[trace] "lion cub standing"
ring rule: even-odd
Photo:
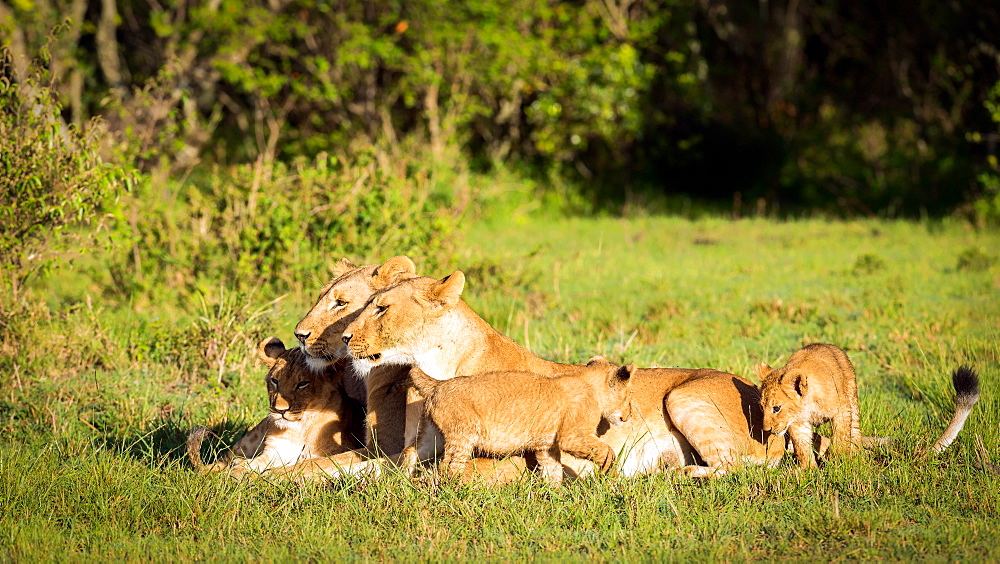
[[[858,399],[855,371],[845,352],[838,347],[828,344],[811,344],[792,354],[784,367],[774,369],[762,362],[755,368],[762,382],[761,390],[764,430],[782,437],[787,431],[800,467],[817,467],[813,449],[813,427],[832,421],[833,435],[829,448],[830,454],[843,454],[857,451],[863,440],[860,429]]]
[[[286,349],[279,339],[272,337],[261,342],[258,348],[258,356],[269,368],[266,380],[271,412],[232,447],[222,454],[214,464],[207,466],[201,461],[200,448],[208,429],[200,426],[189,435],[187,443],[188,454],[194,466],[202,472],[218,471],[230,468],[260,472],[272,468],[286,466],[309,458],[329,456],[359,447],[358,437],[363,436],[364,411],[361,405],[346,394],[343,384],[344,362],[316,368],[301,348]]]
[[[561,482],[563,474],[559,451],[592,461],[606,472],[614,466],[615,452],[595,434],[603,416],[612,424],[622,424],[631,417],[630,380],[635,366],[618,367],[602,359],[595,359],[580,369],[549,377],[527,372],[509,371],[462,376],[440,381],[433,379],[416,367],[410,373],[414,385],[425,398],[425,410],[444,436],[444,465],[451,476],[462,476],[474,450],[496,456],[505,456],[526,451],[535,452],[543,476],[555,486]],[[416,448],[409,446],[403,457],[412,467],[416,462]]]

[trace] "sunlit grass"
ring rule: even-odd
[[[756,468],[711,482],[696,482],[669,474],[627,479],[600,477],[552,490],[537,481],[494,488],[415,484],[395,473],[374,484],[344,481],[321,487],[197,476],[188,466],[181,451],[185,433],[196,424],[211,424],[232,441],[267,410],[261,372],[247,350],[261,335],[273,333],[290,343],[292,326],[316,290],[269,305],[276,296],[259,296],[256,303],[206,307],[190,316],[153,319],[98,303],[58,312],[37,312],[17,321],[24,330],[21,350],[7,358],[0,420],[0,558],[17,560],[68,559],[374,559],[719,559],[882,559],[995,560],[1000,556],[994,537],[1000,511],[1000,476],[989,466],[1000,464],[1000,343],[1000,300],[999,233],[977,231],[961,223],[685,220],[662,218],[608,218],[472,225],[453,265],[469,277],[464,298],[494,326],[548,359],[580,362],[596,354],[642,366],[712,366],[750,377],[757,361],[778,365],[805,342],[826,341],[845,347],[858,371],[862,429],[866,434],[895,437],[893,445],[855,458],[832,461],[818,472],[798,471],[790,462],[775,471]],[[949,372],[963,362],[977,367],[982,377],[983,397],[957,443],[935,459],[927,448],[945,426],[953,406]],[[451,271],[421,273],[441,277]]]

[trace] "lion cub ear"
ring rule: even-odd
[[[397,256],[389,259],[384,263],[376,268],[372,275],[374,285],[379,289],[384,289],[399,282],[416,276],[415,264],[406,256]]]
[[[586,362],[586,366],[591,366],[599,364],[610,364],[607,358],[601,355],[597,355],[592,357]]]
[[[333,268],[333,279],[339,278],[354,269],[359,267],[346,258],[342,258]]]
[[[634,363],[630,363],[629,365],[620,367],[617,370],[615,376],[619,383],[628,383],[636,371],[636,367]]]
[[[763,362],[761,362],[755,366],[755,371],[759,379],[764,380],[773,370],[770,366]]]
[[[800,396],[804,396],[807,390],[808,386],[808,378],[806,374],[800,373],[796,373],[792,378],[792,386],[795,392]]]
[[[451,306],[456,304],[459,300],[464,289],[465,277],[461,271],[456,270],[455,272],[439,281],[437,285],[430,290],[428,298],[444,306]]]
[[[285,344],[278,338],[273,336],[263,340],[258,347],[258,356],[268,367],[272,367],[276,362],[286,351]]]

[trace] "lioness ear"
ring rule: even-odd
[[[356,265],[346,258],[342,258],[333,268],[333,277],[334,279],[338,278],[351,271],[357,268]]]
[[[773,370],[770,366],[763,362],[761,362],[755,366],[755,370],[758,377],[762,380],[766,378]]]
[[[415,277],[415,266],[411,259],[405,256],[397,256],[389,259],[383,264],[378,266],[373,273],[373,280],[374,286],[378,289],[385,289],[403,280]]]
[[[456,304],[459,300],[463,291],[465,282],[465,275],[460,271],[456,270],[455,272],[441,280],[430,292],[430,297],[443,305],[450,306]]]
[[[591,366],[599,364],[608,364],[610,363],[607,358],[601,355],[596,355],[588,360],[586,363],[586,366]]]
[[[281,357],[286,351],[285,344],[278,338],[273,336],[263,340],[258,347],[258,356],[266,365],[270,367],[274,365],[277,359]]]

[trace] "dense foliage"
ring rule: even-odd
[[[68,0],[21,0],[0,4],[0,37],[19,55],[31,58],[48,46],[68,119],[76,124],[97,113],[140,141],[137,156],[144,163],[185,170],[203,158],[218,162],[311,158],[324,151],[342,156],[373,147],[390,158],[417,147],[432,161],[450,163],[461,157],[487,167],[512,166],[546,178],[565,177],[591,198],[684,194],[735,201],[736,211],[819,204],[849,214],[945,212],[992,190],[977,179],[995,150],[996,130],[984,105],[998,76],[998,11],[988,2],[942,3],[929,0],[892,4],[801,0],[749,3],[730,0],[436,1],[383,2],[290,0],[210,0],[202,3]]]
[[[101,206],[130,185],[133,173],[129,168],[104,162],[101,155],[106,135],[99,122],[88,123],[85,129],[62,123],[59,106],[37,72],[26,72],[19,82],[13,82],[4,70],[11,70],[13,63],[0,51],[0,269],[3,273],[0,290],[17,301],[26,280],[40,269],[50,265],[64,247],[68,227],[87,224],[93,234]],[[7,299],[0,302],[0,312],[6,311]]]

